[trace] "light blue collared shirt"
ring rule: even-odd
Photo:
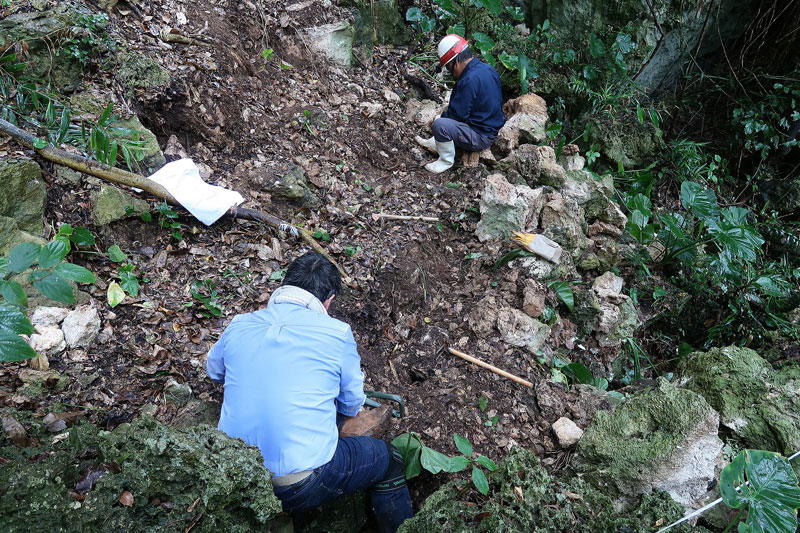
[[[206,368],[211,379],[224,384],[224,399],[218,429],[249,444],[260,448],[267,468],[276,476],[312,469],[327,463],[333,457],[338,441],[336,410],[346,416],[355,416],[365,400],[360,359],[350,326],[319,311],[319,301],[301,289],[292,286],[292,292],[302,291],[314,300],[314,305],[271,302],[267,308],[235,317],[209,352]]]

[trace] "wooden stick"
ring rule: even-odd
[[[384,213],[379,213],[378,217],[385,220],[417,220],[425,222],[437,222],[440,220],[436,217],[416,216],[400,215],[396,215]]]
[[[471,356],[452,348],[448,348],[450,353],[470,362],[487,369],[497,374],[507,378],[515,382],[530,388],[534,388],[532,383],[498,368],[481,360]]]

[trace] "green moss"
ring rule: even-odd
[[[122,56],[115,76],[125,90],[129,92],[138,87],[148,88],[161,87],[166,86],[170,81],[170,74],[158,62],[145,55],[130,52]]]
[[[591,143],[598,143],[602,156],[611,161],[615,169],[619,165],[627,169],[644,167],[652,160],[656,152],[664,148],[663,139],[657,135],[653,126],[648,122],[641,124],[633,119],[623,120],[619,118],[611,119],[605,116],[589,118]]]
[[[622,531],[637,532],[652,531],[652,525],[660,521],[665,524],[682,516],[684,509],[662,492],[644,496],[634,508],[622,514],[615,512],[611,499],[602,492],[593,488],[580,478],[574,477],[561,481],[551,479],[532,452],[516,447],[499,465],[498,471],[489,476],[490,490],[488,498],[476,494],[474,490],[460,490],[456,482],[450,482],[428,498],[416,516],[401,526],[400,533],[459,532],[469,531],[506,532],[547,532],[558,533],[566,531],[617,532]]]
[[[29,160],[6,159],[0,162],[0,187],[4,193],[0,197],[0,215],[13,218],[20,230],[34,234],[40,234],[44,226],[43,214],[46,202],[47,194],[40,168],[36,162]]]
[[[621,494],[633,484],[638,484],[645,473],[653,470],[654,465],[668,461],[681,443],[685,442],[699,422],[716,416],[711,407],[701,396],[692,391],[676,387],[660,378],[655,388],[639,392],[621,405],[613,412],[599,411],[579,442],[573,464],[576,472],[582,474],[596,486]]]
[[[270,477],[257,450],[208,426],[180,430],[164,425],[149,417],[143,417],[130,424],[124,424],[112,432],[104,432],[89,424],[73,428],[68,439],[52,446],[26,449],[2,448],[0,456],[13,459],[0,470],[0,514],[3,518],[4,531],[183,531],[196,519],[200,519],[194,531],[250,531],[267,529],[269,523],[282,509],[272,490]],[[69,492],[85,474],[88,467],[113,463],[121,465],[121,472],[105,472],[83,501],[76,500]],[[121,492],[130,491],[135,501],[129,508],[118,503]],[[43,459],[32,461],[24,459],[47,451]]]
[[[685,359],[678,369],[686,380],[685,387],[700,393],[720,413],[722,423],[733,431],[746,447],[775,451],[788,455],[800,449],[800,371],[794,365],[777,372],[756,351],[732,346],[712,349],[707,352],[695,352]]]

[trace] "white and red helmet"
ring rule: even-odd
[[[439,42],[437,50],[439,61],[441,66],[444,66],[451,61],[462,51],[468,46],[468,42],[462,37],[456,34],[448,34]]]

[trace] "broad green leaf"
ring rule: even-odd
[[[110,260],[113,262],[117,263],[125,261],[127,259],[127,255],[123,252],[118,245],[113,245],[109,247],[107,252]]]
[[[770,533],[775,532],[794,532],[797,527],[797,509],[800,505],[800,490],[797,477],[787,459],[774,452],[758,450],[744,450],[722,471],[720,479],[720,490],[723,500],[729,507],[736,508],[749,503],[745,531]]]
[[[455,473],[460,472],[464,470],[469,466],[470,462],[466,457],[462,456],[455,456],[451,458],[451,459],[446,469],[447,473]]]
[[[476,461],[482,465],[489,470],[493,471],[497,469],[497,464],[493,461],[487,457],[483,456],[476,457]]]
[[[410,7],[406,12],[405,16],[407,21],[412,22],[420,21],[422,18],[422,10],[418,7]]]
[[[716,195],[713,191],[696,182],[686,181],[681,184],[681,201],[684,208],[691,212],[700,219],[706,220],[710,218],[717,217],[720,213]]]
[[[49,143],[45,140],[38,138],[34,138],[32,143],[35,149],[43,149],[47,147]]]
[[[72,235],[73,231],[73,229],[71,225],[66,223],[64,223],[59,226],[58,233],[58,235],[63,235],[68,236]]]
[[[714,237],[723,249],[727,249],[732,256],[748,262],[753,262],[765,241],[753,227],[743,223],[736,225],[732,221],[740,221],[738,213],[733,213],[729,211],[737,208],[727,208],[722,211],[722,217],[717,221],[713,220],[708,222],[709,233]]]
[[[75,301],[72,287],[56,273],[51,273],[37,281],[32,282],[34,287],[45,296],[53,300],[64,303],[71,304]]]
[[[460,37],[465,37],[466,29],[463,23],[459,23],[448,27],[447,32],[449,34],[456,34],[462,36]]]
[[[454,434],[454,440],[456,445],[458,449],[462,454],[468,458],[471,458],[473,452],[473,448],[468,439],[464,438],[457,434]]]
[[[495,41],[489,36],[483,33],[476,32],[471,35],[474,41],[475,47],[483,53],[486,53],[492,50],[496,45]]]
[[[636,45],[629,34],[623,33],[619,33],[616,38],[614,45],[624,56],[631,52],[636,48]]]
[[[271,273],[268,279],[271,281],[278,281],[282,280],[285,276],[286,272],[286,269],[278,269],[280,270],[276,270]]]
[[[574,311],[574,297],[573,292],[569,283],[562,281],[553,281],[548,284],[549,287],[554,289],[559,300],[565,304],[570,311]]]
[[[23,338],[16,334],[10,333],[6,331],[0,331],[0,362],[5,362],[22,361],[37,356],[37,354]]]
[[[130,296],[135,298],[138,294],[139,290],[139,282],[136,275],[129,271],[119,271],[120,279],[120,285],[124,291],[131,295]],[[210,298],[208,302],[204,301],[207,307],[210,305]]]
[[[594,379],[592,372],[582,363],[576,361],[575,363],[571,363],[565,366],[561,369],[567,376],[571,376],[575,382],[582,384],[592,384]]]
[[[11,280],[0,283],[0,293],[10,304],[20,306],[24,308],[28,306],[28,300],[25,292],[20,283]]]
[[[420,461],[423,468],[432,473],[436,474],[442,471],[446,471],[452,458],[428,447],[422,446]]]
[[[413,433],[407,433],[399,436],[394,439],[392,443],[402,455],[405,466],[406,479],[410,479],[417,476],[421,471],[421,463],[420,459],[422,444],[417,434]]]
[[[83,227],[75,227],[71,235],[70,236],[70,240],[77,245],[90,245],[90,246],[95,244],[95,239],[91,232],[87,228]]]
[[[599,57],[605,54],[606,49],[604,44],[598,36],[591,32],[590,36],[590,40],[589,44],[592,57]]]
[[[0,304],[0,330],[6,331],[15,334],[24,334],[29,335],[34,332],[33,326],[26,316],[17,308],[10,305],[4,305]]]
[[[644,194],[639,193],[627,199],[626,206],[632,211],[639,211],[646,217],[652,217],[652,205],[650,199]]]
[[[84,267],[69,263],[59,263],[54,269],[54,271],[64,278],[80,283],[94,283],[96,279],[95,275],[90,271]]]
[[[51,268],[61,262],[70,250],[69,241],[66,236],[60,236],[50,242],[43,248],[41,250],[38,257],[39,268]]]
[[[473,466],[472,475],[472,480],[476,488],[480,493],[484,495],[488,495],[489,487],[487,478],[483,471],[477,466]]]
[[[517,69],[517,62],[518,64],[517,56],[511,55],[504,51],[497,57],[506,69],[513,71]]]
[[[502,12],[503,6],[502,0],[482,0],[484,6],[494,15],[498,15]]]
[[[21,273],[30,267],[36,259],[41,249],[40,245],[30,242],[24,242],[14,247],[10,252],[8,258],[8,269],[16,273]]]
[[[125,298],[125,293],[120,285],[116,281],[112,281],[109,285],[107,291],[107,300],[109,304],[112,308],[120,304]]]

